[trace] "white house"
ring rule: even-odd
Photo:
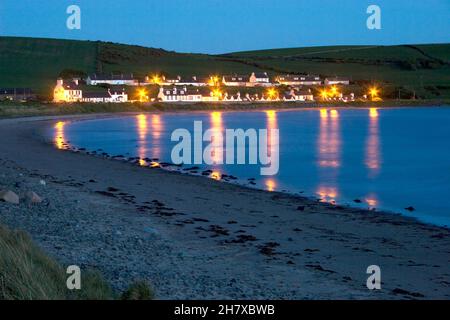
[[[250,82],[250,77],[245,75],[233,75],[229,76],[223,76],[222,83],[226,86],[236,86],[243,87],[247,86]]]
[[[252,72],[251,76],[245,75],[233,75],[223,76],[222,83],[226,86],[252,87],[259,86],[271,86],[270,78],[266,72]]]
[[[77,79],[70,81],[64,82],[63,78],[59,78],[56,85],[54,89],[54,97],[53,101],[57,103],[64,102],[77,102],[82,100],[82,90]]]
[[[130,74],[116,74],[110,73],[112,74],[93,74],[89,75],[86,79],[86,83],[89,85],[107,84],[112,85],[125,85],[134,86],[139,85],[139,80],[135,79],[132,73]]]
[[[84,92],[81,102],[99,103],[105,103],[110,102],[111,96],[109,92],[103,91],[105,92]]]
[[[209,78],[201,78],[196,76],[186,77],[179,76],[173,77],[164,77],[163,75],[162,80],[162,85],[169,85],[190,86],[207,86],[209,82]]]
[[[111,97],[111,102],[119,103],[124,102],[128,102],[128,94],[124,91],[126,90],[119,91],[110,89],[110,90],[107,91],[110,93]]]
[[[237,102],[242,101],[241,95],[240,92],[235,93],[237,94],[231,95],[230,95],[227,93],[224,94],[223,101],[235,101]]]
[[[268,76],[267,72],[256,72],[258,73],[253,72],[250,77],[249,80],[250,83],[254,85],[252,86],[267,86],[271,85],[270,81],[270,77]]]
[[[56,85],[54,89],[54,102],[58,103],[65,102],[82,102],[105,103],[113,103],[128,102],[128,96],[125,92],[125,90],[114,90],[112,93],[109,89],[108,91],[89,92],[84,91],[80,85],[77,79],[70,81],[64,81],[63,79],[59,78]]]
[[[314,101],[314,98],[312,93],[311,90],[305,90],[293,89],[284,93],[282,100],[287,101]]]
[[[160,89],[158,96],[158,100],[165,102],[210,102],[219,101],[219,97],[214,96],[212,92],[207,93],[206,91],[199,88],[191,88],[184,86],[185,87],[177,86],[168,87],[163,85]]]
[[[118,92],[116,91],[111,92],[109,89],[108,91],[94,92],[83,92],[82,101],[81,99],[82,102],[101,103],[118,103],[127,102],[128,100],[128,95],[123,91]]]
[[[337,85],[339,84],[344,85],[348,85],[350,84],[350,80],[348,78],[338,77],[335,77],[331,78],[326,78],[324,82],[325,85]]]
[[[319,85],[323,84],[319,76],[311,75],[292,75],[286,74],[288,75],[280,75],[276,77],[276,80],[279,84],[284,85],[290,86],[301,85]]]

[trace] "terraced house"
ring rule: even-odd
[[[94,91],[92,92],[84,90],[80,83],[78,79],[66,80],[59,78],[56,85],[54,89],[54,97],[53,101],[57,103],[68,102],[68,103],[75,102],[92,102],[97,103],[101,102],[106,103],[119,103],[128,101],[128,95],[125,91],[125,89],[121,90],[111,90],[111,89],[100,91]]]
[[[54,89],[54,102],[58,103],[61,102],[77,102],[81,101],[82,97],[82,89],[79,83],[79,80],[77,79],[65,81],[61,78],[59,78],[56,85]]]
[[[124,85],[135,86],[139,85],[139,80],[135,79],[133,74],[116,74],[110,73],[112,74],[93,74],[89,75],[86,79],[86,83],[89,85],[97,85],[101,84],[118,85]]]
[[[250,75],[230,75],[224,76],[222,81],[225,86],[245,87],[266,86],[271,86],[269,75],[265,72],[257,73],[259,72],[254,72]]]
[[[124,92],[126,91],[115,91],[107,90],[109,91],[91,92],[83,92],[82,95],[82,102],[105,103],[118,103],[127,102],[128,100],[128,95]]]
[[[196,76],[184,77],[183,77],[179,75],[175,77],[163,76],[159,79],[159,83],[157,84],[163,85],[170,86],[168,85],[187,86],[206,86],[210,83],[210,78],[206,77],[201,78]],[[145,82],[152,82],[152,80],[147,77]]]
[[[324,84],[327,85],[339,85],[337,84],[344,85],[349,85],[350,83],[350,79],[342,77],[334,77],[330,78],[326,78],[324,81]]]
[[[212,102],[219,101],[219,97],[213,95],[213,93],[207,88],[199,88],[191,87],[183,86],[185,87],[175,86],[161,86],[158,95],[158,100],[165,102]]]
[[[278,84],[290,86],[309,85],[321,85],[322,81],[319,76],[313,75],[292,75],[289,74],[285,75],[280,75],[276,77],[276,81]]]

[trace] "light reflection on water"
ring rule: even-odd
[[[244,112],[235,113],[217,112],[190,114],[142,114],[134,117],[67,123],[58,122],[53,129],[53,138],[55,146],[60,149],[65,149],[65,141],[70,140],[72,145],[90,150],[102,149],[112,155],[123,154],[129,157],[138,157],[140,166],[153,166],[159,161],[170,162],[170,152],[175,143],[169,140],[173,129],[185,128],[193,132],[193,121],[203,120],[203,130],[211,129],[213,139],[210,147],[211,165],[200,165],[200,170],[211,169],[210,178],[220,180],[224,174],[237,176],[247,184],[247,178],[255,178],[255,186],[271,191],[305,192],[304,195],[315,196],[323,201],[343,203],[373,208],[383,208],[422,218],[428,221],[441,224],[450,224],[450,205],[432,200],[445,197],[444,192],[450,188],[450,154],[444,146],[450,138],[450,131],[447,124],[450,119],[450,110],[445,108],[383,109],[334,109],[320,108],[315,110]],[[259,176],[259,165],[222,165],[220,160],[225,160],[227,151],[218,133],[224,133],[226,129],[280,128],[280,172],[274,176]],[[412,213],[405,212],[404,208],[411,205],[418,210]],[[273,141],[268,137],[268,153],[273,152]],[[414,126],[423,130],[413,130]],[[352,199],[359,199],[357,203]]]
[[[369,171],[369,177],[375,177],[379,172],[381,164],[380,138],[379,135],[379,121],[378,112],[376,108],[371,108],[369,114],[369,125],[367,141],[366,148],[366,158],[365,163]]]
[[[270,130],[274,129],[278,129],[277,116],[277,112],[273,110],[270,110],[266,111],[266,125],[268,132],[267,148],[269,157],[270,157],[275,161],[279,162],[279,159],[276,157],[272,157],[273,154],[274,156],[275,150],[275,143],[277,142],[272,140],[272,135],[270,134]],[[266,178],[265,182],[265,186],[266,190],[271,191],[271,192],[276,190],[277,186],[277,182],[276,178],[272,177],[270,178]],[[278,162],[275,166],[279,166]]]
[[[64,149],[65,147],[65,135],[64,130],[65,122],[59,121],[61,122],[57,122],[54,127],[55,128],[54,135],[54,142],[55,146],[59,149]]]
[[[144,166],[148,165],[146,160],[145,159],[147,154],[147,133],[148,131],[147,116],[142,114],[136,116],[137,120],[138,138],[139,136],[138,143],[139,165]]]

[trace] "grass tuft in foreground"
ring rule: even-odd
[[[135,282],[122,294],[121,299],[124,300],[150,300],[154,299],[154,294],[147,282],[143,281],[139,281]]]
[[[66,284],[67,275],[63,267],[43,253],[32,241],[26,233],[21,231],[12,231],[0,224],[0,300],[107,300],[116,298],[109,285],[97,271],[82,271],[82,290],[67,290]],[[126,292],[127,299],[153,299],[153,292],[144,282],[132,285]]]

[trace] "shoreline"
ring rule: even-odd
[[[99,114],[118,114],[130,112],[135,113],[150,112],[175,113],[190,112],[190,113],[211,111],[232,112],[237,112],[242,111],[246,112],[266,110],[270,109],[280,111],[312,109],[325,108],[346,109],[384,108],[389,109],[393,108],[438,107],[450,107],[450,100],[387,100],[378,102],[352,102],[348,103],[338,102],[274,102],[270,103],[264,102],[226,103],[163,103],[159,102],[137,103],[96,103],[98,104],[86,103],[60,104],[48,103],[0,103],[0,119],[31,117],[52,116],[88,115]]]
[[[376,299],[449,298],[448,287],[450,280],[447,255],[450,246],[448,229],[420,222],[413,218],[349,207],[335,206],[296,195],[265,191],[184,174],[135,166],[128,163],[59,150],[46,144],[40,133],[57,119],[78,120],[115,116],[120,114],[64,116],[0,120],[0,158],[10,176],[16,169],[29,179],[44,178],[48,183],[46,188],[57,190],[58,197],[46,196],[57,203],[64,202],[67,192],[75,194],[81,201],[65,215],[87,224],[86,240],[76,239],[82,243],[78,251],[70,253],[70,245],[58,243],[58,250],[54,246],[55,238],[60,241],[76,238],[71,227],[68,235],[51,226],[41,225],[25,216],[18,218],[11,206],[0,204],[0,208],[11,211],[5,220],[14,227],[24,226],[37,242],[63,262],[80,261],[84,255],[89,265],[97,265],[116,288],[122,288],[125,284],[116,278],[144,277],[155,285],[157,297],[185,299],[205,297],[209,299],[231,298],[314,299],[338,298],[342,299],[359,298]],[[388,279],[383,279],[384,290],[370,291],[365,287],[366,267],[377,262]],[[103,247],[118,246],[117,250],[106,250],[105,256],[98,262],[92,248],[100,245],[89,237],[94,237]],[[99,204],[93,217],[79,214],[88,212],[91,202]],[[111,243],[102,238],[100,230],[113,230]],[[129,248],[121,238],[127,239],[131,233],[136,248]],[[49,214],[47,223],[64,218]],[[112,254],[116,259],[114,266],[105,262]],[[147,259],[140,259],[143,254],[155,259],[156,266]],[[138,267],[126,262],[130,258]],[[1,212],[0,222],[5,222]],[[164,273],[173,274],[173,279]]]

